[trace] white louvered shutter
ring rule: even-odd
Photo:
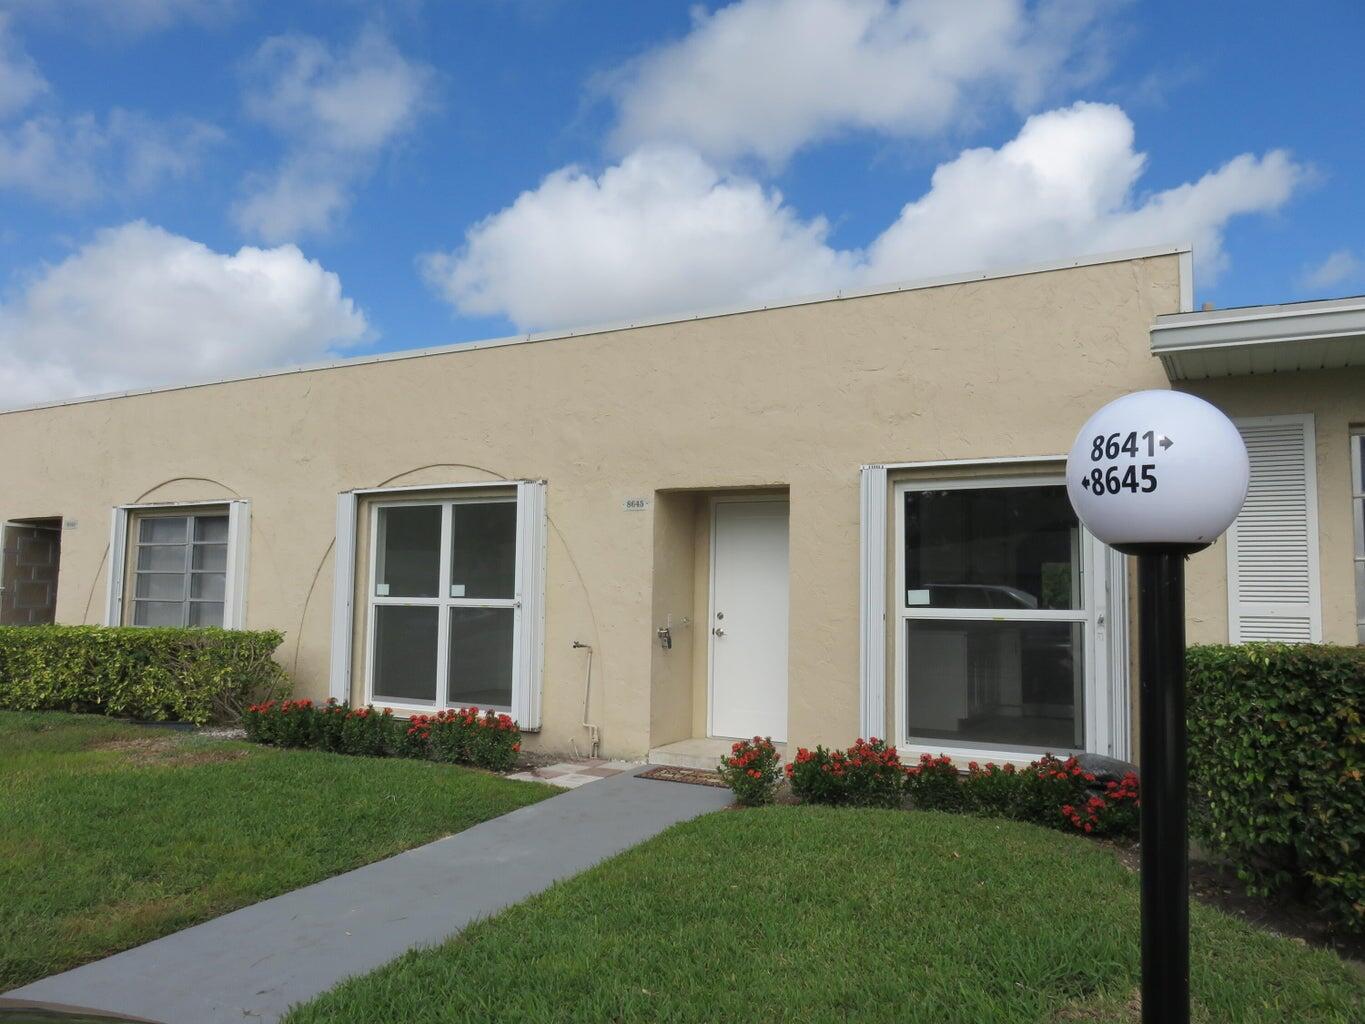
[[[1321,640],[1321,625],[1314,425],[1311,414],[1241,420],[1237,422],[1250,457],[1250,484],[1246,503],[1228,533],[1229,640],[1234,643],[1254,641],[1315,642]]]

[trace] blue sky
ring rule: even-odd
[[[388,3],[234,0],[0,0],[0,406],[223,375],[312,360],[784,297],[1154,243],[1194,241],[1198,300],[1227,306],[1365,292],[1365,146],[1361,131],[1365,6],[1346,0],[1280,4],[979,0],[750,0],[699,5],[663,0],[398,0]]]

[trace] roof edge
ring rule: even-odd
[[[532,332],[490,339],[348,357],[219,378],[125,390],[0,409],[0,416],[176,391],[304,373],[516,345],[568,339],[678,323],[889,294],[1053,272],[1063,270],[1172,255],[1181,256],[1186,264],[1193,249],[1189,242],[1174,245],[1150,246],[1081,256],[1076,258],[1019,265],[992,270],[918,279],[860,289],[844,289],[765,304],[705,308],[696,311],[642,319],[620,321],[556,331]],[[1182,306],[1184,302],[1186,268],[1182,268]]]

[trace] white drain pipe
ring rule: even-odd
[[[589,757],[597,757],[600,743],[598,726],[589,722],[589,714],[593,657],[593,646],[576,640],[572,644],[573,649],[585,649],[587,653],[587,661],[583,713],[581,727],[589,731],[590,737],[590,744]],[[576,741],[571,741],[575,756],[577,756]]]

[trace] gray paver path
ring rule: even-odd
[[[672,824],[724,807],[731,798],[726,790],[635,778],[633,771],[584,786],[393,857],[231,913],[130,950],[26,986],[8,995],[99,1008],[176,1024],[218,1024],[277,1021],[290,1005],[314,996],[347,977],[380,966],[410,948],[436,943],[468,925],[648,838]]]

